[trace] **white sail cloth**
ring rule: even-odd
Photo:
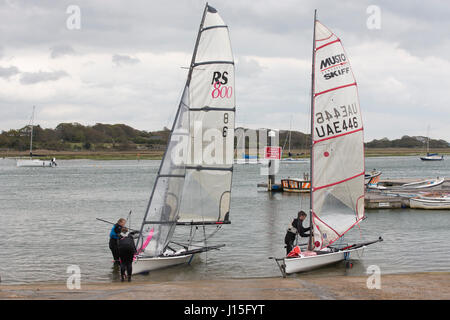
[[[190,101],[190,141],[188,162],[179,222],[202,223],[216,223],[227,222],[230,203],[231,184],[234,153],[235,93],[234,78],[234,61],[227,27],[217,12],[209,6],[200,35],[197,53],[195,57],[189,93]]]
[[[235,103],[234,80],[234,61],[227,27],[215,9],[207,5],[202,20],[192,61],[183,95],[172,130],[167,149],[161,164],[143,223],[139,247],[148,255],[155,256],[161,255],[170,241],[177,223],[194,224],[219,224],[229,222],[230,195],[234,152],[234,121]]]
[[[312,108],[313,120],[312,133],[313,137],[312,158],[312,201],[314,245],[315,249],[320,249],[333,243],[354,226],[364,217],[364,158],[363,127],[356,82],[346,53],[338,37],[316,19],[315,28],[314,75],[313,86],[313,104]]]

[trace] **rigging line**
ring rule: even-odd
[[[284,150],[287,142],[288,135],[286,135],[285,140],[283,145],[283,149],[281,150]]]
[[[204,224],[203,227],[203,231],[204,241],[205,247],[208,247],[207,243],[206,232],[206,228]],[[208,265],[208,259],[207,255],[208,257],[207,251],[205,251],[205,262],[207,267]]]

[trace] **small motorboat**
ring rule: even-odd
[[[310,192],[311,184],[311,182],[307,180],[303,179],[293,178],[289,178],[285,179],[281,179],[281,185],[284,193],[285,192],[295,192],[306,193]]]
[[[438,186],[444,183],[445,179],[437,177],[436,179],[429,179],[418,181],[413,182],[401,185],[399,188],[414,189],[430,188],[433,187]]]
[[[450,209],[450,194],[437,194],[431,193],[429,194],[422,195],[410,199],[410,208],[427,209]]]

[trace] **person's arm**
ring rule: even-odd
[[[305,233],[305,232],[310,231],[310,227],[306,228],[304,228],[302,224],[300,226],[299,233],[301,237],[309,237],[310,235],[309,233]]]
[[[305,233],[304,230],[301,230],[300,232],[300,236],[303,237],[308,237],[311,235],[309,233]]]

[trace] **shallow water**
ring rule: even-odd
[[[112,265],[112,259],[108,244],[109,225],[95,220],[96,216],[111,221],[126,217],[131,209],[131,227],[139,228],[160,161],[128,161],[60,160],[57,168],[16,168],[14,160],[2,159],[0,163],[0,211],[3,224],[3,241],[0,251],[0,274],[2,283],[25,283],[39,281],[64,281],[68,278],[67,267],[71,265],[79,265],[82,275],[82,281],[112,281],[118,276]],[[183,266],[154,272],[145,276],[136,276],[142,279],[163,280],[254,277],[280,276],[279,270],[269,256],[282,256],[284,252],[284,237],[287,226],[300,208],[308,211],[309,195],[270,193],[257,190],[256,183],[266,181],[266,177],[260,175],[260,165],[235,165],[230,216],[232,224],[223,226],[210,243],[226,243],[225,247],[220,250],[202,254],[197,262],[189,266]],[[435,211],[397,209],[395,210],[367,210],[367,219],[361,223],[361,230],[357,228],[346,236],[345,242],[373,240],[382,235],[384,242],[368,247],[363,260],[354,262],[353,268],[349,269],[339,265],[317,270],[314,274],[334,274],[363,275],[369,265],[378,265],[384,274],[391,273],[433,271],[448,271],[450,267],[450,211]],[[367,170],[375,168],[383,172],[382,178],[426,178],[450,176],[450,163],[449,159],[439,162],[421,162],[418,157],[384,157],[366,159]],[[281,164],[279,177],[299,177],[310,168],[308,163]]]

